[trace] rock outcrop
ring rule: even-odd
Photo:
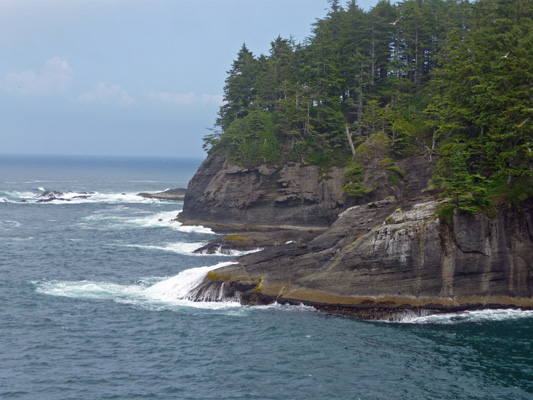
[[[342,213],[331,228],[306,244],[292,244],[275,247],[236,259],[237,264],[216,270],[197,290],[198,296],[207,299],[210,292],[218,293],[223,290],[227,298],[238,298],[245,304],[264,304],[276,301],[282,303],[304,303],[325,311],[350,315],[370,319],[394,319],[407,312],[421,314],[496,307],[514,307],[533,308],[533,202],[525,206],[521,212],[507,208],[501,208],[494,219],[479,215],[454,214],[452,227],[439,220],[435,214],[436,201],[428,198],[424,202],[411,205],[405,210],[398,209],[395,202],[390,199],[351,208]]]
[[[70,192],[48,191],[44,191],[44,192],[36,196],[37,200],[36,203],[43,203],[55,201],[64,201],[68,202],[74,199],[87,199],[91,197],[91,196],[95,194],[94,192],[86,192],[76,193]]]
[[[175,189],[169,189],[165,191],[161,192],[153,193],[138,193],[138,196],[145,198],[152,198],[157,199],[164,200],[183,201],[185,197],[186,189],[180,188]]]
[[[178,218],[182,223],[244,229],[252,228],[325,229],[335,221],[342,208],[342,178],[343,169],[333,167],[326,175],[321,176],[318,166],[312,165],[305,166],[295,163],[291,163],[279,168],[263,165],[256,168],[247,169],[232,163],[216,153],[208,156],[189,184],[185,198],[184,207]]]
[[[424,314],[486,308],[511,307],[533,308],[533,199],[520,209],[501,206],[496,217],[455,213],[452,221],[444,222],[437,217],[438,201],[435,194],[425,190],[433,168],[426,153],[421,149],[417,154],[398,162],[391,168],[391,160],[365,165],[364,185],[373,189],[369,195],[354,200],[342,198],[343,170],[338,167],[322,174],[318,167],[288,164],[281,168],[263,166],[247,169],[228,162],[221,156],[214,154],[208,157],[188,186],[183,211],[177,218],[184,223],[205,224],[233,234],[201,249],[208,252],[210,247],[230,250],[234,241],[241,250],[253,247],[264,247],[263,251],[237,258],[235,264],[211,272],[191,297],[197,300],[239,299],[243,304],[264,304],[274,302],[311,305],[321,310],[369,319],[394,319],[406,313]],[[289,230],[302,233],[287,240]],[[274,229],[283,230],[277,241]]]

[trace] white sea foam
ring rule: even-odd
[[[133,244],[127,245],[120,245],[124,247],[129,247],[150,250],[157,250],[171,252],[184,255],[203,255],[194,253],[195,250],[205,245],[205,242],[188,243],[182,242],[175,243],[168,243],[162,246],[144,245],[137,245]]]
[[[5,221],[0,221],[0,229],[3,230],[8,230],[15,229],[21,226],[21,223],[17,221],[14,221],[9,220]]]
[[[143,287],[138,285],[122,285],[106,282],[82,281],[47,281],[45,282],[33,282],[37,287],[37,292],[49,295],[56,296],[84,299],[107,300],[117,300],[123,298],[142,296]]]
[[[3,195],[2,200],[3,198],[3,202],[12,203],[19,203],[23,201],[27,201],[35,196],[34,192],[9,191],[8,191],[6,191],[2,193]]]
[[[399,323],[420,324],[441,324],[446,325],[462,323],[475,323],[491,321],[503,321],[527,318],[533,318],[533,311],[529,310],[505,309],[494,309],[490,310],[485,310],[467,311],[459,313],[435,314],[436,315],[421,316],[409,315],[404,317]]]
[[[244,255],[253,253],[258,252],[263,250],[263,248],[258,248],[250,250],[242,251],[232,249],[226,250],[222,249],[222,246],[218,246],[218,248],[213,253],[209,253],[206,251],[200,252],[195,254],[204,255],[210,255],[225,256],[238,257]]]
[[[146,289],[146,294],[149,298],[166,301],[171,301],[177,299],[187,299],[193,289],[197,287],[209,271],[225,266],[232,265],[232,262],[217,263],[216,265],[194,268],[186,270],[173,277],[164,280]]]
[[[15,203],[25,202],[31,204],[39,203],[40,204],[71,204],[94,203],[118,204],[127,203],[125,204],[146,203],[158,203],[168,201],[152,198],[144,198],[136,193],[103,193],[95,191],[82,192],[70,191],[60,192],[49,195],[58,199],[51,199],[41,196],[45,191],[45,187],[39,187],[34,190],[41,192],[37,193],[28,191],[18,191],[4,192],[5,197],[7,202],[17,202]]]
[[[171,225],[172,229],[182,232],[189,233],[195,233],[214,234],[214,232],[209,228],[203,226],[197,225],[184,225],[180,222],[176,220],[173,220]]]
[[[59,195],[57,197],[65,200],[54,200],[44,203],[47,204],[70,204],[93,203],[104,203],[108,204],[123,203],[157,203],[161,201],[157,199],[144,198],[136,194],[138,193],[113,193],[87,192],[66,192]],[[35,200],[40,200],[37,196]]]
[[[106,212],[102,213],[98,213],[85,217],[84,220],[92,224],[105,224],[107,228],[123,229],[142,228],[167,228],[186,233],[215,234],[211,229],[201,226],[185,226],[175,219],[181,209],[173,211],[169,211],[133,217],[129,216],[117,216],[116,209],[111,213]]]
[[[157,283],[151,284],[158,278],[144,278],[134,285],[122,285],[108,282],[86,281],[53,281],[33,282],[38,293],[56,296],[81,299],[104,300],[110,300],[121,303],[125,303],[151,309],[166,309],[176,307],[189,307],[209,309],[221,309],[241,306],[237,302],[195,302],[188,299],[192,290],[197,287],[210,270],[233,264],[230,262],[190,269],[181,272],[176,276],[160,279]]]

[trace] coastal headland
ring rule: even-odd
[[[486,308],[516,308],[533,309],[533,202],[527,202],[519,208],[501,204],[495,216],[473,215],[457,210],[448,218],[438,215],[440,201],[434,192],[426,191],[432,168],[425,153],[405,160],[405,174],[397,186],[386,185],[386,174],[378,168],[369,168],[365,179],[377,189],[357,204],[347,204],[339,190],[343,168],[333,170],[321,179],[317,167],[292,164],[278,168],[263,166],[251,169],[240,167],[217,155],[210,155],[189,184],[182,213],[177,218],[184,224],[203,224],[228,235],[205,247],[245,250],[260,248],[264,250],[236,258],[235,264],[210,272],[192,296],[195,300],[217,300],[236,299],[244,304],[256,305],[272,303],[306,304],[325,312],[353,316],[365,319],[397,319],[406,314],[422,315]]]

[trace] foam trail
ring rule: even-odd
[[[222,246],[218,246],[217,250],[215,252],[211,253],[210,253],[206,250],[194,254],[203,255],[210,255],[225,256],[238,257],[244,255],[253,253],[258,252],[263,250],[263,248],[258,248],[250,250],[236,250],[232,249],[228,250],[222,248]]]
[[[178,221],[175,220],[176,216],[181,210],[181,209],[173,211],[167,211],[140,217],[128,217],[116,216],[116,212],[111,215],[94,215],[83,218],[85,221],[98,223],[103,222],[108,223],[107,227],[120,228],[167,228],[186,233],[215,234],[211,229],[201,226],[184,226]]]
[[[179,254],[195,256],[204,254],[200,254],[194,253],[195,250],[205,245],[205,242],[191,243],[187,243],[179,242],[177,243],[169,243],[163,246],[141,245],[121,245],[124,247],[129,247],[150,250],[158,250],[176,253]]]
[[[222,309],[230,307],[240,307],[240,303],[232,302],[195,302],[188,300],[190,294],[203,280],[209,271],[218,268],[232,264],[230,261],[214,265],[189,269],[181,272],[177,275],[160,281],[148,287],[142,283],[130,285],[123,285],[106,282],[84,281],[40,281],[32,282],[36,287],[37,293],[55,296],[81,299],[100,300],[110,300],[120,303],[125,303],[156,310],[177,307],[189,307],[209,309]],[[153,279],[145,279],[144,282],[153,282]]]
[[[19,228],[21,225],[21,223],[17,221],[12,221],[9,220],[5,221],[0,221],[0,230],[10,230],[14,228]]]
[[[46,282],[32,282],[37,285],[37,292],[54,296],[84,299],[107,300],[116,300],[120,298],[124,298],[134,296],[138,296],[142,294],[143,288],[138,285],[122,285],[105,282],[81,281],[50,281]]]
[[[3,201],[1,202],[14,203],[19,203],[23,201],[28,201],[30,198],[32,202],[35,195],[35,192],[31,192],[9,191],[4,191],[6,192],[2,192],[2,197]]]
[[[168,201],[152,198],[144,198],[136,193],[103,193],[95,191],[80,192],[72,191],[58,192],[49,196],[58,197],[55,199],[47,196],[43,197],[43,193],[45,193],[44,187],[40,187],[34,190],[40,191],[42,193],[14,191],[4,193],[8,202],[24,202],[30,204],[50,204],[54,205],[69,204],[95,203],[118,204],[157,203]]]
[[[458,313],[437,314],[425,316],[416,316],[410,315],[403,318],[399,323],[422,324],[437,324],[448,325],[462,323],[473,323],[514,320],[526,318],[533,318],[533,310],[501,309],[492,309],[488,310],[483,310],[469,311]]]
[[[172,220],[172,228],[178,231],[188,233],[198,233],[213,234],[216,232],[214,232],[209,228],[203,226],[197,225],[184,225],[180,222],[176,220]]]

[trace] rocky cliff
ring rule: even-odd
[[[190,297],[197,300],[226,298],[236,298],[244,304],[287,303],[305,303],[325,311],[367,318],[393,319],[407,312],[421,314],[493,307],[518,307],[533,308],[533,200],[519,209],[501,206],[496,217],[455,213],[452,221],[443,222],[437,217],[438,198],[426,190],[432,167],[425,152],[421,151],[394,166],[403,171],[402,176],[391,180],[390,164],[379,162],[365,166],[364,184],[374,189],[368,196],[354,200],[342,198],[343,170],[336,167],[324,173],[318,167],[293,163],[277,168],[266,166],[248,169],[233,164],[216,154],[208,157],[188,186],[183,211],[178,218],[183,222],[206,224],[224,230],[240,229],[239,233],[218,240],[214,246],[229,250],[234,243],[241,250],[266,244],[265,250],[236,259],[236,264],[212,272]]]
[[[182,222],[190,224],[199,224],[229,228],[273,227],[278,228],[326,228],[335,220],[342,207],[341,198],[342,174],[343,170],[334,167],[326,176],[320,176],[318,167],[313,165],[303,166],[296,163],[287,164],[280,168],[270,167],[266,165],[248,169],[232,163],[217,154],[209,155],[189,184],[185,198],[184,207],[178,218]]]
[[[408,311],[421,314],[495,307],[516,307],[533,308],[533,203],[528,204],[521,212],[503,207],[495,218],[455,214],[452,227],[435,217],[436,201],[428,198],[424,202],[413,204],[403,210],[396,208],[396,202],[390,199],[351,208],[343,212],[331,228],[306,244],[292,244],[273,247],[264,251],[239,258],[234,265],[219,269],[209,275],[193,296],[197,299],[209,298],[211,293],[219,294],[222,289],[226,298],[237,298],[245,304],[263,304],[275,301],[283,303],[304,303],[325,311],[367,318],[394,319]]]
[[[426,186],[432,172],[432,166],[428,161],[428,154],[421,152],[396,164],[403,175],[399,176],[374,160],[365,165],[364,183],[373,189],[371,193],[363,198],[355,199],[346,198],[341,189],[345,182],[344,174],[345,168],[333,167],[325,170],[315,165],[303,165],[299,163],[288,163],[280,167],[274,167],[265,164],[255,168],[245,168],[229,161],[224,157],[215,153],[208,156],[189,183],[185,197],[183,210],[177,218],[182,222],[188,224],[198,224],[225,229],[292,229],[321,231],[329,227],[346,207],[356,204],[362,204],[391,196],[400,204],[419,195]],[[394,177],[394,184],[389,183]]]

